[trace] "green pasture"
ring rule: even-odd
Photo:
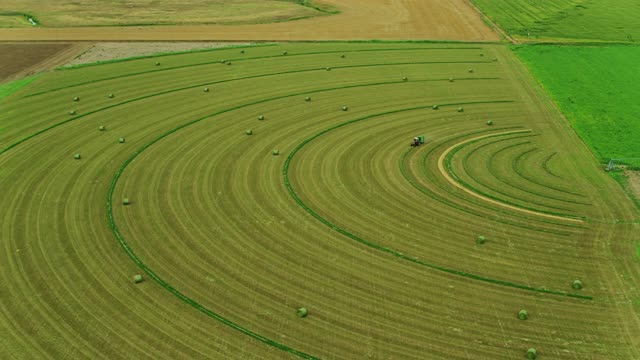
[[[607,162],[611,158],[640,158],[640,150],[638,136],[640,132],[640,122],[638,118],[640,111],[640,104],[637,100],[640,95],[640,69],[637,61],[640,57],[640,46],[553,46],[540,45],[515,47],[515,52],[527,66],[535,77],[550,95],[577,133],[602,163]]]
[[[633,42],[640,41],[640,3],[634,0],[611,0],[607,1],[591,0],[508,0],[504,1],[486,0],[471,0],[479,9],[509,34],[518,38],[529,40],[560,40]]]

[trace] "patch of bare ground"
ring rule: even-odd
[[[391,40],[420,40],[425,39],[442,40],[493,41],[500,40],[498,34],[488,27],[466,0],[322,0],[321,3],[335,7],[341,12],[337,15],[318,17],[289,22],[246,25],[214,25],[93,27],[0,29],[0,40],[124,41],[128,40],[149,41],[173,40],[178,41],[204,41],[208,40],[229,41],[243,41],[332,40],[366,40],[370,39]]]
[[[638,171],[632,171],[626,170],[625,175],[628,179],[628,188],[634,198],[640,200],[640,172]]]
[[[245,42],[101,42],[92,45],[83,53],[64,65],[74,65],[125,58],[150,55],[161,53],[177,52],[201,49],[218,48],[239,45],[245,45],[250,44]]]
[[[65,63],[83,51],[91,45],[86,43],[0,43],[0,82],[15,80],[22,77],[32,75],[55,67]]]

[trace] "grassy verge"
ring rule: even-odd
[[[38,76],[29,76],[31,77],[26,77],[15,81],[3,84],[0,84],[0,100],[14,93],[23,87],[34,81]]]

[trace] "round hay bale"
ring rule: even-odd
[[[459,112],[464,112],[464,109],[461,107],[460,107],[456,110]]]
[[[77,102],[78,100],[79,102],[80,98],[76,96],[76,97],[73,98],[73,101]]]
[[[491,120],[489,120],[485,123],[490,126],[493,125],[493,121]]]
[[[342,53],[341,58],[345,58],[346,56],[347,55],[343,54]]]
[[[258,118],[258,120],[264,120],[265,119],[264,115],[259,115]]]
[[[522,309],[523,310],[520,310],[518,314],[518,318],[521,320],[527,320],[528,318],[528,312],[526,310]]]
[[[143,279],[142,275],[137,274],[133,276],[134,283],[139,283],[143,281]]]
[[[326,71],[331,71],[331,67],[326,67],[326,69],[325,67]]]
[[[305,101],[309,102],[310,100],[311,102],[311,97],[307,97],[309,96],[305,97]]]
[[[79,153],[75,153],[77,154],[74,154],[74,159],[78,160],[81,159],[81,155]]]
[[[473,73],[475,71],[473,69],[469,69],[468,71],[469,73]]]
[[[124,198],[123,201],[123,205],[130,205],[131,203],[129,199],[128,198]]]
[[[209,89],[210,88],[206,87],[202,90],[205,92],[209,92]]]
[[[227,64],[225,65],[231,65],[233,64],[229,61],[225,63]]]
[[[308,314],[308,310],[306,308],[302,307],[297,310],[296,313],[298,317],[303,318],[307,316]]]
[[[454,82],[454,78],[449,78],[448,81],[450,82]]]
[[[240,51],[241,54],[244,54],[245,52],[244,48],[243,50]]]
[[[408,81],[408,77],[405,76],[401,79],[404,81]]]
[[[120,143],[125,143],[125,138],[121,137],[118,139],[119,144]]]
[[[583,285],[581,281],[576,279],[572,283],[572,288],[578,290],[582,289],[583,287]]]
[[[484,53],[480,53],[480,56],[483,57],[484,57]]]
[[[69,110],[69,115],[75,115],[76,113],[76,111],[75,110],[71,110],[70,112]]]
[[[342,108],[342,111],[348,111],[348,107],[346,106],[342,106],[341,110]]]
[[[535,348],[529,348],[527,351],[526,356],[527,354],[527,359],[532,360],[536,359],[537,357],[537,352]]]
[[[106,129],[107,128],[103,125],[102,125],[100,126],[99,127],[99,131],[105,131]]]
[[[114,94],[110,93],[109,95],[108,93],[108,98],[114,98]]]
[[[494,62],[497,62],[498,60],[498,59],[494,57],[493,59],[492,57],[492,61]]]
[[[476,241],[477,244],[485,244],[486,242],[486,237],[481,235],[482,236],[477,236]]]
[[[221,59],[220,62],[221,63],[223,64],[227,62],[226,61],[225,59]]]
[[[159,66],[160,64],[160,62],[155,62],[155,66]]]
[[[252,135],[253,133],[251,129],[249,129],[245,131],[245,134],[248,135]]]
[[[434,110],[438,110],[439,109],[439,105],[432,105],[432,109]]]
[[[287,51],[283,51],[282,53],[283,55],[287,55],[289,53]]]
[[[275,151],[274,149],[272,153],[275,157],[276,156],[280,154],[279,150],[275,149]]]

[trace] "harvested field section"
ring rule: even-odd
[[[422,1],[404,0],[323,0],[318,4],[325,4],[337,9],[340,14],[280,23],[244,25],[140,26],[112,27],[79,27],[28,29],[0,29],[0,40],[83,40],[118,41],[137,40],[146,41],[187,40],[243,41],[264,40],[368,40],[372,39],[419,40],[429,39],[436,40],[465,40],[494,41],[500,38],[481,19],[465,0],[426,0]]]
[[[303,6],[292,1],[264,0],[156,0],[151,2],[144,0],[130,0],[126,2],[86,0],[80,1],[58,0],[4,0],[0,6],[0,15],[4,12],[22,12],[35,15],[41,26],[48,27],[109,26],[199,24],[251,24],[277,22],[324,15],[329,12],[318,11],[310,6]],[[8,25],[0,21],[0,25]]]
[[[0,279],[9,285],[0,323],[10,336],[0,338],[0,347],[35,359],[47,353],[77,357],[230,358],[373,358],[494,359],[523,357],[527,349],[535,346],[540,358],[567,359],[635,358],[634,334],[640,328],[629,305],[618,300],[634,295],[614,264],[625,244],[638,240],[630,223],[614,224],[610,219],[637,220],[638,210],[592,162],[589,154],[529,80],[508,49],[493,45],[375,44],[290,44],[171,56],[65,70],[47,74],[0,103],[8,109],[0,121],[12,121],[11,133],[2,134],[0,200],[16,210],[0,214],[0,238],[6,240]],[[449,183],[441,165],[450,150],[464,144],[448,161],[459,182]],[[550,206],[561,206],[583,219],[544,217]],[[43,318],[38,338],[28,337],[34,326],[19,316],[28,312]],[[498,199],[493,203],[474,189],[459,189],[462,180]],[[584,204],[571,202],[575,195],[559,191],[569,186],[585,198]],[[409,140],[423,134],[426,143],[412,149]],[[76,314],[66,327],[55,321],[71,316],[71,308]],[[512,203],[533,207],[526,212],[505,205]],[[528,321],[517,319],[520,309],[527,309]],[[580,290],[570,287],[577,278],[585,286]],[[308,309],[305,318],[296,314],[300,308]]]

